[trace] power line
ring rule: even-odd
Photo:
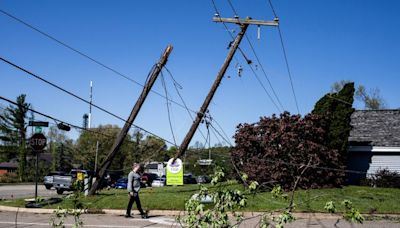
[[[226,142],[232,147],[233,147],[233,146],[230,141],[225,138],[211,123],[210,125],[215,132]]]
[[[285,61],[288,74],[290,80],[291,88],[294,98],[296,106],[298,113],[300,113],[296,94],[294,88],[293,81],[290,68],[289,65],[288,60],[284,43],[282,33],[280,27],[280,25],[277,26],[281,45],[284,56]],[[268,0],[269,4],[271,8],[275,18],[278,18],[274,8],[271,0]]]
[[[179,89],[182,89],[182,87],[175,79],[173,75],[169,69],[165,66],[164,67],[168,74],[171,78],[173,82],[174,87],[180,99],[192,121],[194,121],[194,118],[191,113],[190,110],[187,105],[180,92],[179,93]],[[206,138],[203,132],[202,132],[200,128],[199,131],[203,138],[206,140]],[[193,112],[196,113],[198,112]]]
[[[222,132],[225,137],[224,138],[225,141],[229,141],[228,139],[230,138],[226,133],[222,127],[214,117],[213,119],[213,123],[214,121]],[[228,144],[232,146],[231,142],[230,144],[229,142]]]
[[[71,127],[81,130],[97,134],[105,136],[110,138],[114,138],[113,136],[103,133],[89,129],[81,127],[77,125],[72,124],[67,122],[43,113],[39,111],[35,110],[31,108],[26,108],[30,111],[47,118],[52,120],[58,122],[66,124]],[[0,96],[0,99],[12,104],[16,106],[18,106],[19,105],[15,102],[11,100],[4,97]]]
[[[110,67],[96,59],[71,46],[49,34],[26,22],[7,12],[1,9],[0,8],[0,12],[7,16],[24,25],[46,37],[61,45],[70,50],[86,58],[104,68],[133,83],[142,87],[144,87],[144,85],[137,81],[120,72],[114,68]],[[158,92],[153,90],[149,90],[159,96],[166,99],[168,103],[169,102],[173,103],[178,106],[185,109],[186,110],[195,114],[199,113],[189,108],[188,107],[185,103],[182,104],[175,101],[166,96],[165,96]],[[167,70],[171,76],[171,77],[174,81],[174,85],[178,85],[176,81],[172,76],[168,69]],[[178,95],[181,97],[181,101],[184,102],[181,96],[178,91]],[[200,132],[204,138],[204,134],[200,131]]]
[[[239,46],[238,48],[239,52],[240,52],[248,64],[252,63],[251,62],[251,60],[249,60],[243,51]],[[234,39],[234,37],[226,24],[227,23],[222,22],[223,25],[230,36],[233,41]],[[216,16],[220,17],[220,15],[219,10],[218,10],[214,1],[215,0],[211,0],[215,11],[216,12]]]
[[[86,58],[100,66],[106,69],[127,80],[133,83],[142,87],[144,87],[144,85],[133,79],[113,68],[95,59],[73,47],[41,30],[9,13],[1,9],[0,8],[0,12],[9,17],[22,24],[39,33],[48,38],[70,50],[80,55],[85,58]],[[169,99],[165,97],[165,96],[158,92],[153,90],[149,90],[153,93],[163,98]],[[173,100],[168,100],[171,102],[183,108],[185,108],[183,105]],[[188,109],[192,112],[196,114],[196,111]]]
[[[176,141],[174,132],[171,119],[170,106],[169,107],[168,95],[166,82],[163,74],[161,70],[161,79],[162,85],[164,89],[166,98],[166,103],[168,119],[170,129],[173,139],[173,140],[176,145]]]
[[[66,93],[85,103],[90,104],[90,102],[83,98],[49,81],[25,69],[1,57],[0,56],[0,60],[28,74],[41,81]],[[121,117],[97,105],[93,103],[91,103],[93,107],[94,107],[116,118],[121,120],[126,123],[127,121]],[[164,140],[164,141],[176,146],[177,145],[173,143],[139,126],[132,123],[132,125],[146,132],[159,138]]]
[[[67,122],[43,113],[39,111],[35,110],[31,108],[28,108],[28,110],[42,116],[52,120],[56,122],[58,122],[66,124],[71,127],[88,132],[104,136],[110,139],[115,139],[115,137],[101,132],[81,127]],[[16,106],[18,106],[19,105],[15,102],[9,99],[0,96],[0,99],[10,103]],[[155,153],[144,159],[148,161],[150,160],[156,153]],[[136,144],[136,142],[128,140],[126,140],[126,142],[134,144]],[[162,146],[156,151],[158,152],[164,147]],[[129,169],[130,168],[128,168],[120,170],[121,171]],[[77,151],[76,149],[70,148],[71,149],[75,151]],[[5,110],[7,108],[0,108],[1,109]],[[109,171],[113,171],[114,170],[110,170],[106,169]]]
[[[279,98],[276,93],[274,88],[263,66],[253,45],[251,41],[248,37],[246,33],[245,36],[245,37],[258,63],[270,87],[273,94],[276,99],[282,110],[285,110]],[[230,0],[228,0],[228,2],[231,8],[234,13],[236,18],[238,18],[238,13],[237,12],[232,3]],[[238,22],[240,22],[239,19],[238,20]]]
[[[352,106],[353,104],[342,99],[332,96],[329,94],[327,94],[328,97],[332,99],[336,100],[342,103]]]
[[[259,78],[257,74],[251,65],[252,61],[247,58],[243,51],[239,46],[238,48],[246,61],[248,65],[251,69],[254,75],[257,79],[258,83],[260,83],[261,86],[268,97],[274,105],[278,111],[279,112],[281,112],[281,110],[276,103],[272,97],[266,89],[262,82]],[[218,9],[216,5],[214,0],[211,0],[217,17],[220,17],[220,14]],[[228,33],[232,39],[234,39],[233,35],[224,22],[222,22],[223,25]],[[281,105],[283,108],[282,104]],[[270,85],[271,87],[271,84]]]

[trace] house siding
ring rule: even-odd
[[[368,170],[368,174],[374,174],[378,171],[384,169],[385,169],[389,170],[393,172],[394,171],[400,173],[400,154],[398,155],[392,154],[394,155],[373,155],[371,159],[371,163],[369,168]]]

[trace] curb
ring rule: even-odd
[[[0,205],[0,211],[17,212],[27,213],[46,214],[52,214],[55,209],[30,208],[3,206]],[[299,212],[297,213],[293,213],[293,216],[297,219],[307,219],[311,218],[324,219],[341,219],[343,218],[341,214],[317,213],[303,213]],[[90,209],[84,211],[84,214],[101,214],[120,215],[124,215],[126,210],[120,209]],[[148,213],[153,216],[157,215],[158,216],[174,216],[183,215],[185,211],[169,210],[149,210]],[[400,218],[400,214],[362,214],[366,217],[379,217]],[[244,212],[244,217],[252,217],[261,216],[264,212]],[[139,214],[139,211],[133,210],[134,214]],[[273,215],[279,215],[279,213],[273,213]]]

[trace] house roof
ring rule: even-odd
[[[15,167],[15,170],[18,166],[18,165],[17,163],[9,162],[1,162],[0,164],[0,168],[10,168],[14,169]]]
[[[358,110],[353,113],[351,117],[351,124],[353,128],[350,133],[349,141],[353,143],[368,143],[373,146],[400,147],[400,109],[396,110]]]

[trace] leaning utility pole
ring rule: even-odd
[[[172,47],[170,44],[165,50],[159,61],[156,65],[148,78],[140,96],[132,110],[128,119],[121,130],[116,139],[112,147],[110,152],[100,167],[99,171],[95,170],[98,177],[92,186],[89,192],[89,195],[94,195],[96,191],[99,187],[100,182],[105,174],[106,169],[108,169],[112,161],[119,150],[121,145],[138,113],[159,74],[166,63],[169,55],[172,51]]]
[[[240,25],[241,29],[230,48],[229,52],[208,94],[195,119],[189,131],[185,137],[175,156],[174,157],[173,162],[179,157],[184,154],[187,149],[189,144],[206,112],[211,101],[231,61],[249,25],[253,25],[278,26],[278,19],[275,19],[272,21],[252,20],[251,18],[242,19],[236,18],[228,18],[214,17],[213,20],[215,22],[230,23],[234,23]]]

